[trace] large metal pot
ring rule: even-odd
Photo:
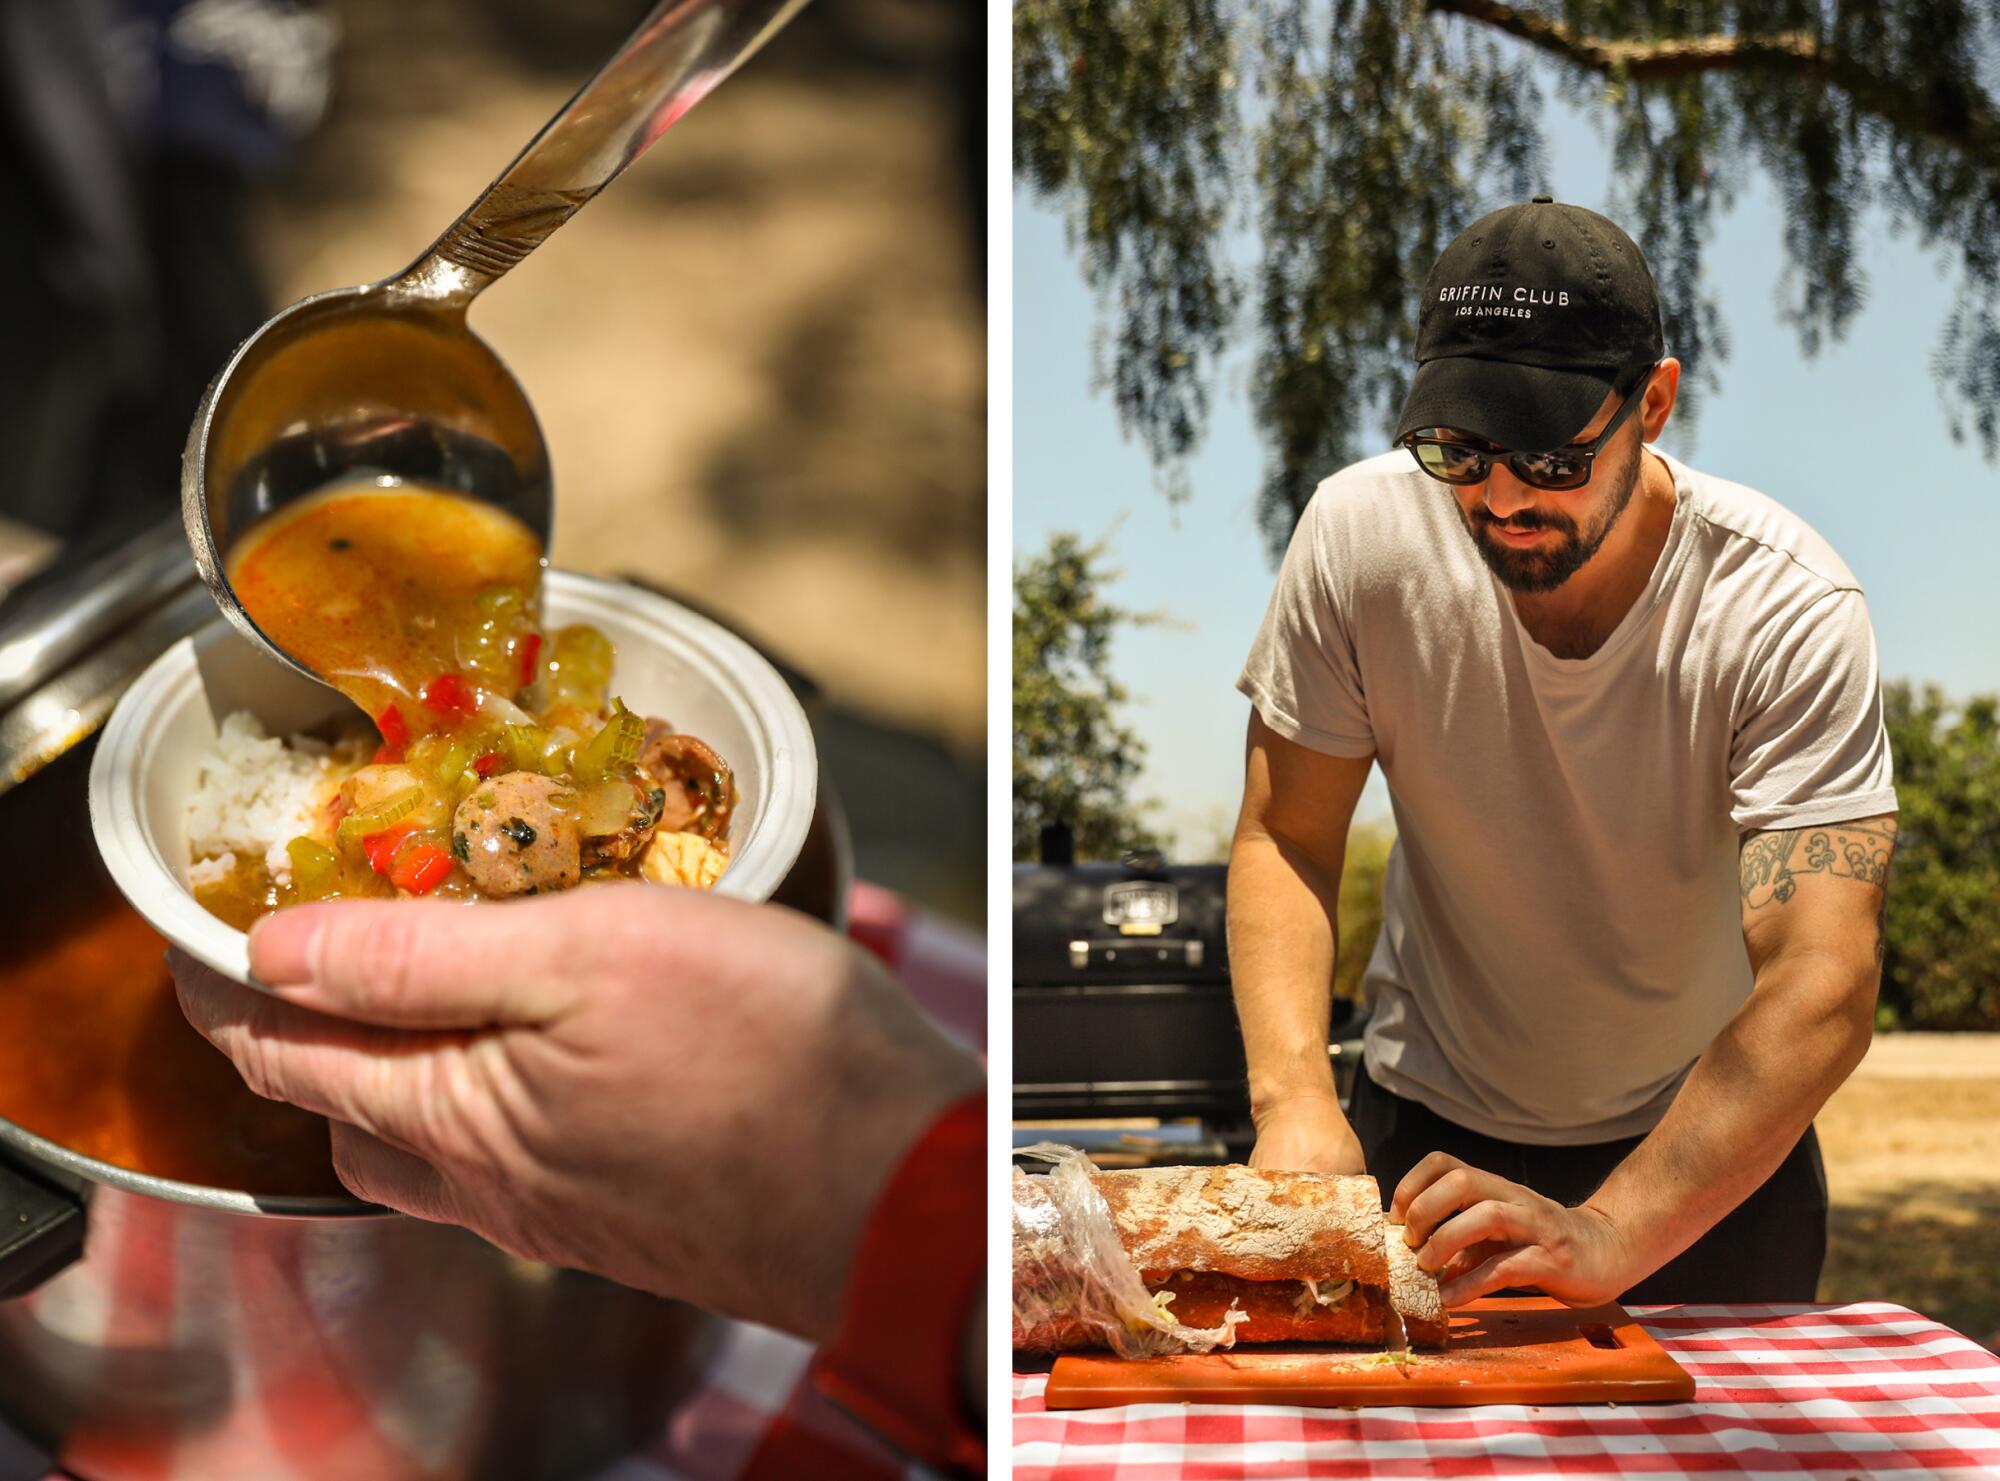
[[[77,1151],[8,1119],[0,1106],[0,1419],[47,1449],[58,1464],[89,1481],[375,1481],[582,1477],[661,1434],[678,1398],[694,1385],[722,1330],[714,1317],[586,1275],[515,1258],[459,1229],[414,1221],[337,1194],[257,1195],[142,1173]],[[67,922],[130,916],[91,847],[85,787],[94,728],[126,681],[193,622],[213,618],[184,556],[161,562],[157,581],[81,631],[76,612],[96,583],[85,570],[72,603],[46,581],[25,620],[0,607],[0,670],[11,653],[18,686],[0,699],[0,889],[0,993],[25,954],[48,950]],[[822,787],[823,805],[798,866],[776,898],[838,924],[852,870],[838,806]],[[102,1049],[104,1062],[54,1073],[111,1080],[145,1071],[170,1033],[190,1034],[161,978],[158,1020]],[[148,1092],[162,1105],[176,1090],[170,1076]]]
[[[55,1276],[0,1306],[0,1412],[70,1471],[94,1481],[338,1478],[551,1478],[581,1475],[657,1435],[676,1398],[695,1383],[721,1325],[705,1314],[588,1276],[515,1259],[459,1229],[417,1222],[344,1199],[268,1199],[165,1181],[79,1157],[10,1125],[0,1124],[7,1155],[48,1182],[0,1201],[0,1217],[57,1209],[65,1187],[83,1212],[79,1257]]]

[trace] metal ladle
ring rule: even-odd
[[[617,51],[465,212],[405,271],[377,283],[313,294],[279,313],[242,344],[206,392],[195,414],[182,464],[182,515],[199,573],[224,615],[255,645],[308,677],[323,680],[268,639],[243,609],[226,575],[225,556],[236,537],[270,512],[338,480],[369,477],[417,481],[485,501],[519,518],[547,544],[553,517],[548,452],[530,402],[502,361],[465,323],[471,300],[529,254],[798,12],[807,0],[661,0]]]

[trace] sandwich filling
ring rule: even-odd
[[[1322,1293],[1316,1280],[1308,1278],[1300,1282],[1304,1289],[1295,1302],[1300,1315],[1309,1315],[1317,1308],[1340,1305],[1355,1288],[1353,1280],[1344,1280]]]
[[[1337,1275],[1309,1278],[1254,1280],[1195,1267],[1140,1274],[1159,1311],[1178,1323],[1206,1329],[1231,1324],[1235,1342],[1301,1341],[1375,1345],[1386,1335],[1386,1292]]]
[[[1309,1317],[1344,1304],[1357,1288],[1352,1280],[1341,1280],[1322,1287],[1320,1281],[1310,1277],[1292,1281],[1244,1282],[1274,1301],[1287,1300],[1298,1317]],[[1169,1314],[1177,1294],[1173,1285],[1191,1283],[1204,1274],[1187,1268],[1170,1274],[1162,1281],[1148,1281],[1147,1286],[1160,1310]],[[1212,1277],[1218,1281],[1229,1277]]]

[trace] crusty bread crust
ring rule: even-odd
[[[1389,1284],[1379,1189],[1374,1177],[1305,1174],[1228,1165],[1213,1167],[1165,1167],[1098,1172],[1092,1181],[1108,1205],[1125,1247],[1149,1284],[1179,1270],[1205,1271],[1249,1280],[1346,1279],[1385,1289]]]
[[[1443,1306],[1436,1277],[1417,1265],[1417,1252],[1406,1243],[1402,1226],[1388,1223],[1385,1227],[1386,1250],[1390,1272],[1389,1297],[1405,1326],[1407,1339],[1411,1346],[1440,1349],[1447,1345],[1449,1318]]]

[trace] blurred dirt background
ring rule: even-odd
[[[980,21],[977,9],[942,0],[821,0],[473,308],[471,324],[506,358],[539,410],[554,462],[558,512],[551,558],[568,569],[639,576],[713,612],[820,685],[825,703],[814,719],[828,772],[851,817],[862,874],[976,924],[983,916],[985,423]],[[412,259],[510,159],[648,8],[642,0],[335,0],[342,37],[330,113],[252,217],[269,302],[381,277]]]
[[[1821,1301],[1887,1300],[1909,1306],[2000,1352],[2000,1034],[1879,1034],[1863,1064],[1829,1102],[1817,1120],[1832,1202],[1829,1254],[1819,1293]]]

